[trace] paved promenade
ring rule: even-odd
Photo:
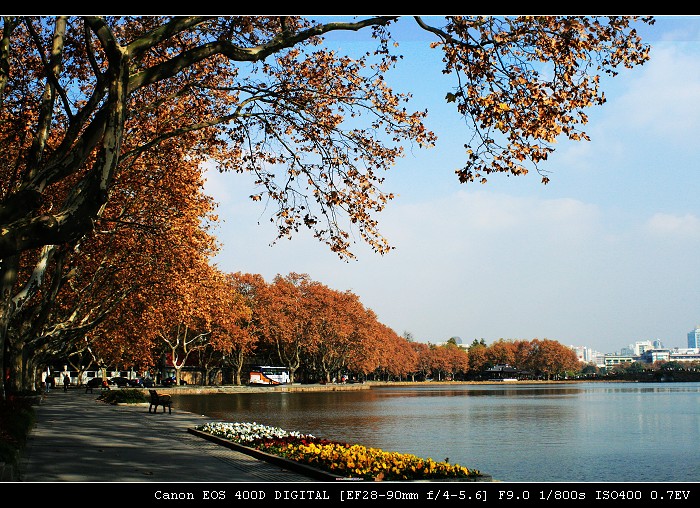
[[[37,423],[30,435],[20,466],[18,482],[307,482],[314,481],[308,477],[211,442],[189,433],[187,429],[213,420],[209,418],[180,410],[174,405],[171,413],[148,413],[148,406],[110,405],[97,401],[99,390],[86,394],[83,389],[74,388],[65,393],[61,388],[52,390],[36,408]]]

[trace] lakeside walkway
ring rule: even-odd
[[[72,388],[67,392],[55,387],[36,407],[36,424],[28,437],[27,445],[22,454],[19,471],[14,472],[14,482],[185,482],[200,481],[223,482],[312,482],[317,481],[301,472],[290,470],[211,442],[187,431],[197,425],[218,420],[180,410],[174,405],[172,413],[148,413],[148,405],[112,405],[97,401],[99,390],[87,394],[83,388]],[[242,386],[208,387],[188,386],[165,388],[158,391],[180,394],[291,391],[339,391],[368,389],[373,386],[425,385],[430,383],[395,382],[391,383],[369,382],[365,384],[258,387]],[[462,383],[441,382],[443,386]],[[480,382],[468,384],[494,384]]]
[[[89,394],[77,387],[66,392],[59,388],[51,390],[36,407],[37,422],[30,434],[20,464],[17,482],[187,482],[200,481],[223,482],[312,482],[310,478],[300,473],[291,471],[190,434],[187,429],[214,420],[210,418],[183,411],[174,406],[171,414],[160,412],[148,413],[148,405],[112,405],[97,401],[99,390]]]

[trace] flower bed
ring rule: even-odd
[[[411,480],[441,480],[454,479],[477,480],[484,477],[480,471],[445,462],[437,462],[429,458],[420,458],[414,455],[383,451],[379,449],[334,441],[296,432],[289,432],[279,428],[267,426],[255,423],[219,422],[206,424],[196,427],[198,431],[210,434],[268,454],[295,461],[342,477],[392,481]]]

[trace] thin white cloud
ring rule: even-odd
[[[676,236],[683,239],[700,238],[700,218],[693,214],[688,213],[682,216],[664,213],[656,213],[648,219],[647,226],[649,231],[657,235]]]
[[[695,43],[679,44],[660,43],[652,48],[650,61],[643,66],[636,69],[624,80],[625,92],[611,106],[615,111],[615,118],[621,129],[641,131],[648,137],[653,137],[675,146],[691,142],[695,145],[697,132],[700,128],[700,57],[700,44]]]

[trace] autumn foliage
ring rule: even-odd
[[[344,260],[353,258],[353,237],[359,237],[378,253],[388,253],[394,246],[380,232],[378,215],[395,196],[384,184],[385,173],[411,148],[434,146],[439,140],[423,125],[428,112],[411,109],[411,90],[394,90],[388,76],[404,57],[391,30],[403,20],[396,16],[361,16],[320,22],[301,16],[3,16],[0,22],[0,362],[7,373],[2,386],[33,387],[38,367],[58,356],[82,368],[88,364],[149,364],[155,356],[169,355],[179,363],[195,355],[203,362],[223,362],[240,372],[243,358],[257,349],[273,351],[293,369],[306,368],[326,379],[345,366],[356,372],[404,373],[434,368],[447,376],[459,371],[468,359],[450,362],[439,355],[416,368],[417,350],[380,323],[355,297],[292,274],[259,286],[253,295],[234,291],[242,282],[218,271],[211,261],[218,245],[210,226],[216,223],[215,204],[202,191],[202,168],[253,176],[258,189],[250,198],[266,207],[281,239],[306,229]],[[632,25],[653,20],[634,17],[520,16],[511,18],[449,16],[441,19],[407,18],[428,35],[455,87],[439,92],[465,119],[465,165],[456,170],[458,182],[484,181],[493,174],[523,175],[534,169],[550,181],[543,164],[559,137],[585,141],[586,108],[604,103],[599,77],[644,63],[650,56]],[[333,35],[366,33],[375,50],[357,55],[334,49]],[[300,308],[295,303],[313,293],[316,307]],[[382,343],[402,354],[388,354]]]
[[[338,382],[342,373],[356,380],[406,381],[431,379],[440,380],[480,380],[485,377],[487,368],[505,362],[519,369],[526,379],[549,379],[565,377],[578,372],[582,367],[572,349],[550,339],[518,340],[499,340],[489,345],[476,341],[465,348],[452,339],[440,345],[413,341],[400,335],[379,321],[376,315],[362,304],[353,292],[336,290],[310,278],[308,274],[291,273],[286,276],[278,275],[268,283],[259,275],[238,273],[229,275],[246,294],[246,308],[252,311],[245,319],[249,333],[229,335],[228,342],[245,348],[246,353],[238,359],[244,364],[270,364],[286,366],[290,371],[292,382]],[[482,358],[472,363],[471,358]]]

